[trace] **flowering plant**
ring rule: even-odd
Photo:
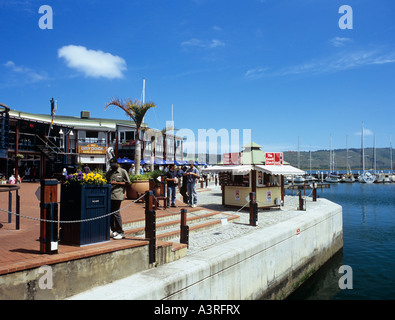
[[[103,185],[107,183],[107,181],[103,175],[99,173],[89,172],[91,173],[86,174],[80,171],[80,172],[72,174],[66,176],[64,185],[72,185],[76,184],[85,185]]]

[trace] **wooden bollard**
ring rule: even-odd
[[[315,183],[313,181],[313,187],[312,194],[313,202],[316,202],[317,196],[317,191]]]
[[[156,263],[156,213],[153,209],[153,201],[154,199],[152,191],[146,191],[145,194],[145,236],[149,241],[149,264]]]
[[[40,180],[41,187],[40,208],[40,219],[47,220],[58,221],[58,205],[57,201],[58,185],[58,180]],[[58,254],[58,223],[44,221],[40,221],[40,252],[47,254]]]
[[[255,192],[252,192],[248,195],[250,195],[250,201],[249,208],[250,216],[249,223],[250,221],[250,226],[257,226],[257,219],[258,221],[257,211],[256,194]]]
[[[299,192],[299,205],[298,209],[299,211],[303,211],[304,210],[303,205],[303,199],[301,193],[301,189]]]
[[[181,209],[181,213],[180,230],[180,243],[188,244],[187,245],[189,248],[189,227],[187,224],[187,210],[185,209]]]

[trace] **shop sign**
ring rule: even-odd
[[[106,154],[106,147],[104,146],[99,146],[96,144],[92,143],[85,146],[78,145],[78,153],[81,154]]]
[[[226,165],[240,165],[241,163],[241,153],[239,152],[235,152],[237,153],[224,153],[223,156],[223,164]]]
[[[268,153],[268,152],[264,155],[266,155],[266,160],[265,164],[268,165],[283,165],[283,153],[281,152],[272,152]]]

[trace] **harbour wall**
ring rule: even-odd
[[[240,237],[215,246],[206,250],[186,256],[180,260],[163,265],[157,268],[146,270],[126,278],[101,287],[95,288],[70,298],[72,299],[149,299],[153,300],[166,299],[170,300],[195,299],[221,300],[262,299],[284,299],[316,271],[339,250],[343,247],[342,214],[342,207],[325,199],[318,199],[318,203],[310,210],[289,220],[270,226],[262,228]]]

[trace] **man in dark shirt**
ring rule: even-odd
[[[170,206],[170,200],[171,202],[171,207],[176,207],[175,203],[176,193],[176,187],[178,184],[177,172],[174,169],[174,164],[171,164],[167,173],[166,172],[167,190],[167,205]]]

